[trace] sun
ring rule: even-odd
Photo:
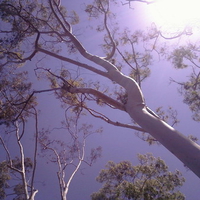
[[[199,0],[154,0],[154,2],[150,4],[150,10],[152,17],[156,24],[163,26],[179,27],[191,26],[198,23],[199,25],[200,19],[199,7],[200,3]]]

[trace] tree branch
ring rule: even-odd
[[[132,125],[122,123],[118,122],[115,122],[111,120],[107,117],[101,113],[98,112],[94,110],[84,106],[85,109],[93,116],[97,118],[99,118],[110,124],[113,124],[111,125],[127,128],[132,129],[143,132],[147,132],[145,130],[140,127]]]
[[[55,89],[50,89],[37,91],[33,91],[31,94],[28,98],[28,99],[20,103],[16,104],[12,104],[14,105],[15,105],[15,106],[24,104],[24,105],[20,112],[17,116],[13,121],[19,120],[18,119],[21,115],[22,113],[25,109],[27,105],[33,96],[34,94],[39,93],[47,92],[52,91],[59,90],[62,88],[53,88]]]
[[[92,94],[93,95],[100,99],[101,99],[107,103],[111,105],[120,110],[125,111],[124,105],[111,98],[104,94],[94,89],[90,88],[80,88],[70,87],[69,92],[74,93]]]
[[[38,143],[38,137],[39,133],[38,128],[38,115],[36,110],[33,106],[33,108],[35,112],[35,145],[33,159],[33,168],[31,180],[31,184],[29,185],[31,185],[30,200],[34,200],[34,197],[38,191],[39,190],[35,190],[33,186],[34,185],[35,173],[36,173],[37,159]]]
[[[22,167],[21,171],[20,175],[21,174],[23,186],[24,194],[26,199],[29,199],[29,195],[27,185],[25,170],[25,161],[24,150],[22,145],[19,139],[19,126],[17,121],[15,122],[16,132],[16,136],[18,145],[20,150],[21,162],[21,167]]]
[[[106,56],[105,60],[109,60],[114,56],[116,48],[116,45],[114,41],[110,31],[108,27],[107,20],[107,15],[109,11],[109,9],[107,10],[104,9],[102,4],[101,1],[99,1],[103,9],[104,15],[104,25],[108,34],[108,36],[111,42],[112,46],[112,50],[108,56],[107,54],[107,58]],[[108,3],[109,5],[109,0]]]
[[[60,55],[58,55],[54,53],[44,49],[38,47],[37,50],[52,57],[56,58],[60,60],[65,61],[70,63],[84,68],[97,74],[105,77],[109,78],[109,75],[107,73],[100,70],[96,69],[95,68],[88,65],[74,60]]]

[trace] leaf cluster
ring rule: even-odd
[[[192,71],[192,73],[188,76],[188,80],[181,82],[173,80],[171,81],[177,83],[181,86],[179,91],[182,96],[183,94],[183,102],[187,104],[192,112],[193,114],[193,120],[198,121],[200,121],[200,117],[199,113],[200,107],[200,71],[199,73],[200,66],[199,61],[200,63],[200,57],[198,44],[192,45],[194,44],[187,44],[189,45],[178,47],[180,48],[175,49],[169,57],[175,68],[180,69],[187,68],[191,67]]]
[[[21,170],[22,168],[21,161],[19,157],[14,157],[16,158],[12,160],[12,165],[11,167],[10,162],[6,161],[1,162],[0,165],[0,198],[1,200],[6,199],[6,198],[9,194],[11,191],[10,189],[12,189],[14,193],[15,197],[13,198],[16,200],[20,200],[24,199],[24,188],[20,179],[18,181],[18,172],[14,169]],[[30,173],[33,167],[33,164],[31,159],[27,157],[24,161],[25,171],[28,173]],[[11,179],[12,181],[14,177],[15,179],[14,183],[13,180],[11,183]],[[12,195],[14,194],[12,193],[10,194]],[[16,182],[17,179],[17,184]],[[5,191],[8,190],[7,192]]]
[[[2,199],[0,200],[5,199],[6,196],[5,189],[7,189],[9,186],[8,182],[11,178],[9,172],[10,171],[8,167],[7,168],[7,163],[8,162],[4,161],[0,163],[0,199]]]
[[[118,200],[131,199],[135,200],[144,199],[150,200],[151,199],[164,199],[169,200],[176,199],[185,199],[183,194],[175,189],[179,187],[184,183],[184,179],[179,171],[175,171],[174,173],[170,172],[164,161],[159,158],[152,157],[152,154],[146,154],[144,155],[138,154],[139,165],[134,166],[128,161],[123,161],[119,163],[115,163],[110,160],[106,166],[107,169],[103,169],[100,173],[96,180],[101,183],[104,183],[103,187],[97,192],[92,194],[91,196],[93,200],[109,200],[114,199]]]
[[[22,120],[22,116],[20,116],[20,112],[24,111],[23,115],[23,119],[24,119],[29,116],[29,109],[33,107],[32,106],[36,104],[36,103],[33,97],[29,102],[25,102],[28,99],[31,87],[31,83],[27,81],[28,77],[28,75],[26,71],[20,73],[16,73],[15,70],[8,70],[8,72],[2,72],[0,76],[0,92],[1,90],[0,96],[1,100],[0,101],[0,124],[4,124],[8,125],[12,124],[13,121],[20,117]],[[26,108],[23,106],[27,103]]]
[[[0,4],[0,16],[2,25],[3,25],[0,32],[0,41],[1,45],[0,50],[1,56],[7,57],[7,60],[20,59],[22,55],[20,55],[24,52],[23,50],[18,48],[18,47],[22,41],[26,38],[31,36],[35,33],[37,29],[39,24],[37,18],[33,17],[33,13],[34,13],[37,7],[37,1],[15,1],[11,0],[7,1],[2,0]],[[17,51],[13,52],[13,50],[14,49]]]

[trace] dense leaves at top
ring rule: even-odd
[[[184,179],[179,171],[173,173],[168,171],[168,168],[162,159],[153,157],[150,153],[145,155],[138,155],[139,165],[134,166],[128,161],[123,161],[119,163],[115,163],[111,161],[106,165],[106,169],[101,170],[99,175],[96,180],[101,183],[104,183],[102,188],[97,192],[92,194],[92,200],[123,200],[127,199],[131,200],[139,200],[143,199],[148,200],[159,200],[163,199],[168,200],[181,200],[185,199],[183,194],[180,193],[176,188],[180,187],[184,183]]]

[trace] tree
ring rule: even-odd
[[[1,89],[0,120],[1,128],[0,143],[2,146],[1,154],[5,154],[5,161],[1,162],[2,170],[2,177],[7,177],[7,179],[3,179],[3,183],[1,188],[3,195],[0,197],[3,199],[10,195],[15,195],[14,199],[31,199],[33,200],[35,195],[39,191],[34,188],[33,182],[34,183],[36,165],[37,147],[38,128],[37,123],[37,112],[34,106],[36,105],[35,98],[33,98],[24,105],[23,103],[29,94],[29,91],[31,87],[31,83],[27,81],[27,72],[18,73],[11,67],[10,69],[2,70],[0,83]],[[32,155],[33,157],[33,161],[25,155],[22,139],[26,130],[26,121],[33,116],[35,120],[35,138],[34,142],[35,148]],[[19,155],[13,156],[13,159],[10,151],[8,147],[8,138],[12,139],[11,140],[12,146],[16,146],[15,153],[19,151]],[[15,183],[12,189],[13,189],[14,193],[12,191],[10,194],[10,187],[7,183],[15,177]],[[8,193],[7,194],[6,189],[8,189]],[[30,176],[30,184],[29,182],[29,178]]]
[[[0,14],[2,22],[5,26],[1,26],[0,54],[1,62],[1,70],[6,68],[24,65],[29,61],[38,60],[35,71],[43,71],[50,82],[51,88],[44,91],[54,91],[56,96],[63,103],[67,103],[73,106],[75,110],[83,109],[92,115],[114,125],[133,129],[139,131],[148,133],[171,152],[200,178],[200,147],[195,143],[177,131],[150,111],[145,102],[141,88],[141,84],[150,74],[149,66],[153,59],[149,52],[153,51],[158,38],[162,36],[158,32],[146,34],[141,31],[132,32],[128,28],[121,30],[119,25],[115,21],[117,14],[112,13],[111,9],[112,5],[120,5],[114,0],[110,1],[106,0],[96,0],[91,4],[85,6],[85,11],[88,15],[90,19],[99,19],[101,23],[96,26],[96,30],[101,37],[101,48],[98,53],[106,55],[102,57],[88,52],[89,46],[81,44],[81,38],[77,32],[76,27],[79,22],[79,15],[74,11],[67,11],[65,7],[61,6],[61,1],[52,0],[40,1],[27,1],[23,0],[15,1],[11,0],[7,1],[3,0],[0,4]],[[112,120],[101,111],[102,105],[114,112],[116,110],[127,113],[133,121],[131,125]],[[59,60],[61,64],[60,69],[53,70],[53,66],[46,66],[39,61],[46,59],[44,58]],[[23,111],[27,109],[28,103],[38,91],[34,91],[24,100],[18,104],[18,108]],[[85,74],[86,71],[91,73],[94,79],[91,81]],[[110,86],[110,89],[103,87],[106,80]],[[144,48],[139,47],[142,42]],[[92,107],[96,103],[99,107]],[[108,25],[111,24],[112,28]]]
[[[24,180],[24,175],[25,175],[29,174],[32,170],[33,166],[33,163],[30,158],[25,158],[24,161],[24,166],[22,164],[21,160],[17,157],[10,162],[12,162],[12,166],[11,166],[9,161],[4,161],[0,163],[1,175],[1,187],[0,185],[1,190],[1,194],[0,199],[6,199],[6,197],[10,196],[14,196],[13,200],[14,199],[19,200],[27,199],[27,197],[25,197],[26,193],[25,189],[27,189],[27,186],[24,185],[28,183],[25,181]],[[15,177],[15,183],[13,187],[11,187],[9,183],[13,178],[11,177]],[[30,193],[33,192],[33,196],[30,198],[34,199],[34,197],[33,197],[37,192],[37,190],[35,190],[30,192]],[[24,172],[23,170],[22,172],[23,168],[25,168]],[[20,178],[20,174],[22,175]]]
[[[39,129],[39,124],[40,120],[37,108],[37,99],[33,96],[34,94],[48,92],[48,90],[33,91],[30,95],[31,89],[31,85],[28,81],[26,72],[20,73],[16,73],[16,69],[10,68],[2,71],[0,82],[1,90],[1,104],[0,117],[1,121],[0,144],[2,148],[1,153],[5,155],[5,161],[0,162],[0,199],[4,199],[11,197],[16,200],[34,200],[39,190],[35,188],[35,181],[37,181],[36,172],[39,159],[38,160],[38,155],[50,162],[56,164],[58,168],[57,172],[57,176],[59,183],[60,195],[61,199],[66,200],[70,184],[83,162],[90,166],[101,156],[101,147],[93,148],[89,154],[85,152],[87,138],[92,134],[102,132],[101,128],[94,130],[92,125],[78,121],[83,120],[83,109],[79,109],[72,105],[70,107],[66,102],[63,106],[65,113],[65,120],[61,122],[62,126],[58,129],[65,131],[65,137],[61,139],[52,137],[54,130]],[[63,96],[64,100],[75,104],[75,100]],[[28,148],[26,149],[27,135],[32,142],[29,142]],[[31,154],[27,157],[29,149],[32,149]],[[29,130],[28,126],[30,126],[29,122],[34,126]],[[54,127],[55,131],[59,128]],[[71,170],[67,169],[71,166]],[[68,116],[70,112],[72,114]],[[41,151],[39,154],[39,148]]]
[[[135,48],[138,45],[140,36],[142,41],[146,42],[152,39],[137,32],[133,34],[125,30],[118,39],[116,37],[117,33],[117,28],[110,29],[108,25],[114,19],[115,15],[110,12],[110,3],[118,3],[115,1],[103,1],[95,0],[94,3],[86,6],[85,11],[89,14],[90,18],[97,18],[102,19],[101,25],[97,26],[97,31],[105,33],[104,38],[103,50],[107,55],[104,57],[99,57],[88,52],[75,35],[71,25],[78,23],[78,16],[74,11],[70,16],[64,8],[60,5],[60,1],[50,0],[42,3],[33,1],[25,2],[21,1],[17,2],[11,0],[1,2],[1,18],[7,24],[6,29],[0,30],[4,37],[1,41],[1,59],[1,67],[11,64],[20,64],[30,60],[38,54],[43,54],[77,66],[83,68],[115,83],[123,89],[124,95],[123,101],[119,101],[115,96],[111,97],[105,94],[105,91],[101,91],[100,82],[98,82],[98,87],[88,85],[86,82],[81,85],[83,87],[76,86],[71,83],[72,75],[65,77],[57,76],[58,81],[56,88],[75,95],[81,94],[85,94],[88,101],[92,96],[93,100],[97,102],[101,100],[102,104],[106,105],[112,109],[114,108],[127,113],[139,127],[134,126],[135,129],[147,132],[157,140],[186,165],[190,169],[197,175],[200,176],[200,147],[160,119],[154,116],[148,111],[140,86],[142,77],[147,77],[146,70],[151,58],[147,52],[143,53],[137,52]],[[85,105],[80,106],[95,116],[103,119],[108,122],[112,121],[103,115],[96,112]],[[131,68],[132,76],[127,76],[123,74],[121,68],[125,63]],[[78,52],[80,56],[88,60],[89,64],[82,61],[77,61],[73,55]],[[121,46],[129,44],[132,49],[131,55],[126,49],[123,53],[120,48],[120,43]],[[24,52],[23,44],[26,41],[31,53]],[[115,63],[116,56],[120,56],[124,62]],[[61,42],[65,45],[61,48]],[[117,126],[121,123],[113,123]]]
[[[140,199],[144,199],[148,200],[153,199],[175,199],[185,199],[184,195],[176,189],[182,186],[185,180],[184,179],[179,171],[175,171],[174,173],[170,172],[164,161],[159,158],[154,157],[150,154],[143,155],[138,154],[139,165],[133,166],[130,161],[123,161],[119,163],[115,163],[110,160],[106,166],[106,169],[101,170],[101,171],[96,179],[99,183],[104,183],[102,188],[97,192],[91,194],[92,200],[103,200],[114,199],[118,200],[133,199],[135,200]]]
[[[64,126],[68,133],[69,133],[71,142],[68,141],[70,139],[66,137],[68,142],[67,143],[62,140],[55,140],[51,139],[51,131],[41,131],[39,139],[39,144],[40,142],[43,157],[46,157],[48,162],[56,163],[58,169],[57,172],[57,176],[59,184],[60,196],[62,200],[66,200],[70,185],[72,181],[78,170],[80,170],[82,163],[85,163],[90,166],[101,156],[101,147],[93,148],[90,153],[89,158],[86,158],[86,139],[92,134],[102,132],[101,128],[93,131],[93,126],[89,124],[85,123],[80,126],[79,127],[80,115],[82,115],[81,111],[74,111],[70,117],[66,117],[66,122],[62,122]],[[72,170],[66,169],[70,166],[74,166]],[[70,106],[67,110],[71,108]]]

